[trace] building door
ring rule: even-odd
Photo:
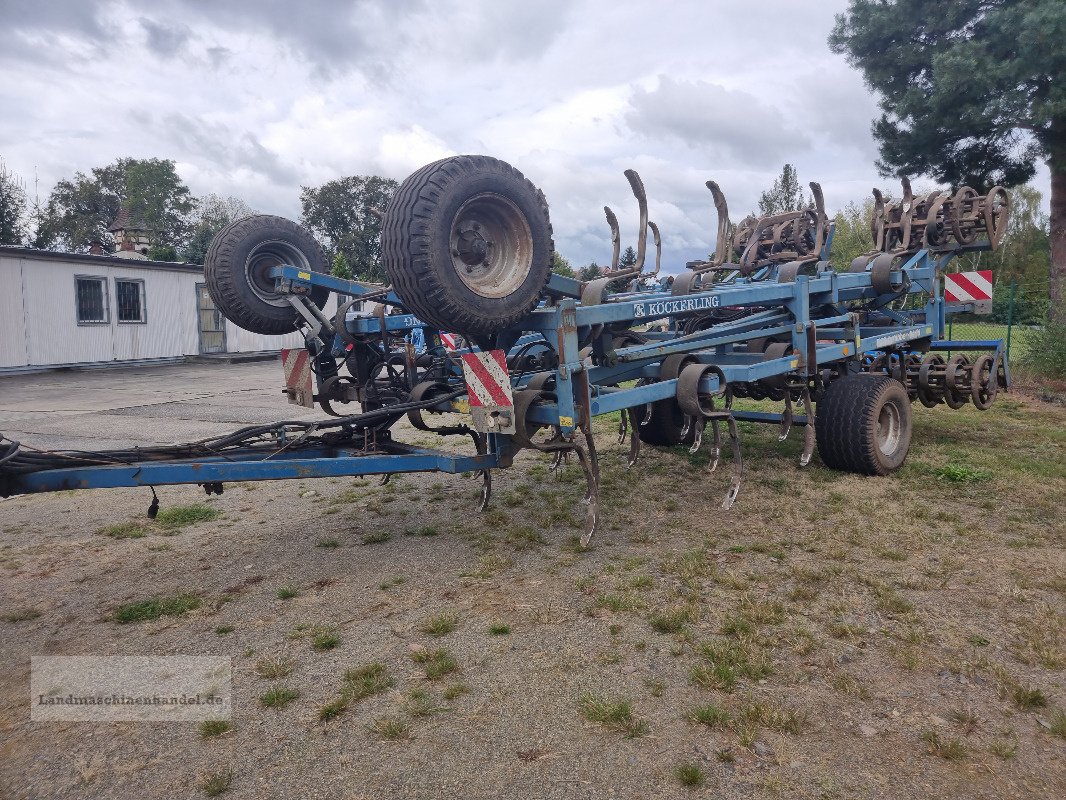
[[[205,284],[196,284],[199,333],[199,345],[201,354],[221,353],[226,351],[225,319],[214,303]]]

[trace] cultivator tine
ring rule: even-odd
[[[641,443],[638,429],[636,413],[636,408],[628,408],[623,413],[624,417],[627,413],[630,417],[630,449],[627,464],[627,468],[632,468],[636,463],[639,456]]]
[[[726,262],[728,256],[730,223],[727,204],[724,194],[714,181],[708,180],[705,184],[712,194],[718,219],[717,224],[717,234],[715,250],[712,265],[718,266]]]
[[[733,506],[739,494],[743,476],[743,463],[740,444],[739,434],[735,418],[730,412],[726,418],[733,451],[733,474],[730,487],[721,505],[722,510],[728,510]]]
[[[711,420],[712,432],[712,450],[711,459],[706,468],[707,472],[712,473],[716,470],[719,464],[721,455],[721,431],[719,422],[717,418]]]
[[[623,409],[620,415],[617,444],[622,444],[626,439],[628,431],[628,420],[627,409]]]
[[[636,257],[636,261],[631,270],[639,275],[645,262],[647,241],[648,215],[648,206],[645,188],[639,175],[635,170],[627,169],[624,174],[630,184],[633,193],[638,203],[639,216],[638,229],[638,243]]]
[[[807,423],[804,429],[804,444],[799,463],[800,467],[806,467],[811,461],[815,447],[816,439],[815,414],[811,400],[810,392],[809,388],[805,386],[801,392],[801,396],[803,403]]]
[[[793,411],[790,391],[786,389],[784,395],[784,401],[785,407],[781,417],[780,428],[780,432],[778,438],[778,442],[784,442],[787,438],[791,430],[793,423]]]
[[[693,444],[689,450],[689,454],[695,454],[700,448],[702,444],[703,436],[706,424],[706,418],[700,417],[699,419],[691,418],[693,430]]]
[[[381,476],[380,482],[379,480],[379,485],[383,486],[388,484],[391,479],[391,473],[386,473]]]
[[[609,206],[604,206],[604,210],[611,232],[612,250],[612,254],[610,271],[617,271],[620,260],[620,234],[618,221],[616,216]]]
[[[647,224],[652,231],[656,252],[655,267],[653,271],[645,274],[645,277],[654,277],[659,273],[661,265],[662,253],[662,244],[660,232],[657,224],[649,220]]]

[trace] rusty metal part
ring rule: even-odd
[[[976,359],[971,368],[971,398],[976,408],[983,411],[989,409],[992,405],[998,392],[997,365],[993,355],[985,354]]]
[[[661,268],[662,250],[662,242],[660,232],[657,224],[649,220],[647,226],[651,229],[656,250],[655,266],[653,271],[649,273],[645,273],[642,277],[652,277],[657,276]]]
[[[969,371],[970,363],[965,354],[957,354],[948,359],[944,373],[944,401],[951,409],[958,409],[965,405],[970,399],[970,380]]]
[[[943,356],[938,353],[930,352],[923,357],[918,372],[917,398],[926,408],[932,408],[944,401],[943,382],[943,368],[946,362]]]
[[[612,255],[609,271],[614,271],[618,270],[620,259],[620,234],[618,221],[616,216],[610,207],[604,206],[605,215],[611,231]]]

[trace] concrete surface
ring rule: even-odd
[[[245,425],[260,424],[283,419],[313,419],[325,416],[318,411],[288,404],[281,390],[284,381],[280,361],[276,360],[240,363],[208,363],[54,372],[0,377],[0,431],[7,437],[38,448],[55,449],[99,449],[151,443],[168,444],[196,440],[225,433]]]

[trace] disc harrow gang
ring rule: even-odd
[[[663,234],[650,217],[646,186],[634,169],[623,173],[637,205],[634,264],[622,266],[623,224],[606,205],[611,267],[590,281],[549,274],[551,226],[543,196],[519,171],[486,156],[458,156],[429,164],[407,179],[383,214],[385,266],[394,286],[372,286],[333,277],[320,270],[325,258],[308,233],[293,223],[265,216],[226,230],[206,273],[214,293],[230,299],[238,323],[255,330],[299,324],[314,378],[313,391],[287,384],[290,402],[315,401],[331,419],[246,428],[231,435],[180,446],[100,452],[40,452],[0,438],[0,494],[73,488],[198,483],[215,493],[225,481],[325,476],[441,471],[481,476],[478,511],[490,502],[493,469],[509,467],[523,450],[548,454],[553,471],[574,459],[585,481],[585,546],[601,520],[600,467],[592,420],[597,415],[618,413],[617,445],[628,448],[626,466],[635,470],[644,444],[709,451],[705,471],[715,475],[726,449],[733,464],[721,509],[737,503],[744,475],[741,423],[775,423],[782,443],[801,426],[800,468],[811,464],[816,447],[828,467],[877,476],[902,465],[911,442],[911,405],[988,408],[1011,381],[1001,342],[945,342],[944,267],[958,254],[997,248],[1006,230],[1011,200],[1001,186],[982,194],[969,187],[915,198],[906,179],[898,201],[876,192],[870,228],[876,247],[850,264],[829,264],[833,228],[819,183],[810,183],[811,201],[805,208],[731,222],[725,195],[715,181],[706,181],[717,216],[714,253],[673,275],[663,275]],[[391,435],[401,419],[418,431],[470,440],[472,455],[405,445]],[[349,296],[330,317],[323,312],[321,298],[330,292]],[[260,259],[263,243],[280,230],[287,238]],[[472,416],[435,425],[434,416],[459,412]]]

